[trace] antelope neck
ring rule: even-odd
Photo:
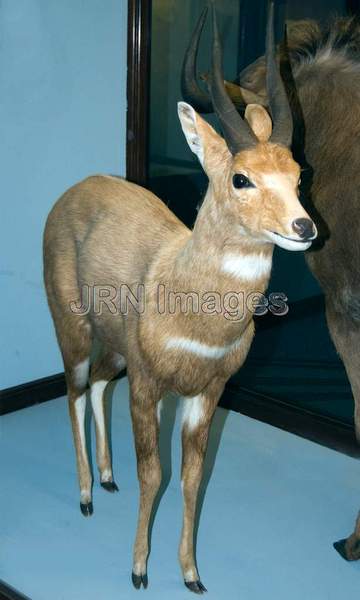
[[[176,257],[176,271],[184,273],[190,278],[193,271],[197,274],[202,268],[208,272],[212,272],[215,280],[219,274],[238,277],[244,281],[264,279],[264,283],[266,287],[271,268],[274,245],[272,243],[259,241],[246,234],[240,223],[235,222],[225,215],[212,197],[212,194],[208,191],[198,215],[191,235],[186,244]],[[238,270],[234,265],[238,260]]]

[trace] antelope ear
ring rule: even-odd
[[[264,107],[257,104],[248,104],[245,111],[245,118],[248,122],[256,136],[260,142],[264,142],[268,141],[271,135],[272,131],[272,122],[270,117],[267,111]]]
[[[184,102],[178,102],[178,113],[182,129],[190,148],[197,156],[206,173],[210,167],[206,155],[219,156],[229,152],[223,138],[215,132],[215,130],[194,110],[192,106]]]

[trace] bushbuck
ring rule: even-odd
[[[266,69],[271,118],[263,106],[248,104],[244,119],[239,115],[224,87],[221,48],[214,5],[212,9],[213,41],[210,95],[223,131],[223,138],[185,102],[178,103],[179,119],[190,149],[196,154],[209,179],[208,191],[191,231],[150,191],[121,179],[104,175],[90,177],[68,190],[57,202],[48,217],[44,237],[44,267],[47,296],[64,362],[79,478],[81,511],[85,516],[92,513],[92,479],[86,447],[84,422],[88,379],[90,383],[90,398],[96,427],[97,459],[101,485],[110,492],[117,489],[113,476],[104,415],[104,389],[126,363],[130,389],[130,403],[136,451],[140,496],[138,523],[134,549],[132,579],[135,588],[147,587],[148,529],[152,508],[161,480],[158,438],[161,415],[159,404],[168,390],[183,396],[182,442],[182,484],[184,509],[179,558],[186,587],[197,594],[205,591],[196,567],[193,540],[196,503],[211,420],[226,381],[244,362],[254,335],[253,310],[247,303],[240,319],[230,320],[230,308],[225,306],[209,315],[207,310],[159,310],[158,301],[159,286],[171,292],[195,292],[197,297],[209,300],[214,291],[223,299],[235,289],[249,296],[254,291],[265,292],[270,275],[274,244],[290,250],[306,250],[317,235],[316,227],[298,200],[300,168],[291,155],[292,125],[291,112],[275,57],[272,5],[268,19]],[[93,307],[84,314],[77,314],[77,304],[84,286],[102,286],[112,296],[108,311]],[[125,312],[121,310],[118,291],[125,283],[136,294],[138,284],[145,290],[146,304],[144,310],[131,304]],[[89,359],[94,338],[103,349],[89,370]],[[196,30],[202,27],[208,12],[205,8]]]
[[[355,403],[355,427],[357,438],[360,442],[360,197],[360,21],[358,17],[335,17],[322,27],[312,20],[288,22],[287,38],[278,51],[294,120],[294,155],[304,170],[302,174],[306,208],[318,226],[319,234],[317,242],[306,255],[307,263],[324,291],[328,327],[337,350],[344,363],[351,385]],[[235,82],[225,82],[227,91],[240,112],[249,101],[271,107],[271,99],[266,88],[266,57],[261,57],[243,71]],[[195,69],[196,57],[201,31],[198,30],[189,47],[185,58],[182,75],[183,96],[201,113],[213,112],[214,108],[211,99],[198,84]],[[351,560],[360,559],[360,515],[355,532],[347,539],[333,544],[343,557]]]

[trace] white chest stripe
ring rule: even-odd
[[[222,272],[247,281],[255,280],[261,278],[270,274],[272,263],[272,255],[263,256],[262,254],[252,254],[245,255],[231,254],[227,254],[223,257],[221,268]]]
[[[166,341],[165,348],[168,349],[177,349],[192,353],[202,357],[217,359],[221,358],[233,350],[239,347],[241,343],[241,338],[230,345],[222,346],[211,346],[188,338],[180,337],[171,337]]]

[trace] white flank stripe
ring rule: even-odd
[[[186,424],[189,430],[193,430],[201,423],[204,412],[203,411],[203,404],[204,400],[202,396],[198,395],[193,397],[188,398],[184,398],[183,403],[182,423],[183,427]]]
[[[222,261],[221,270],[225,273],[246,281],[252,281],[269,275],[272,267],[272,255],[254,254],[245,255],[231,254],[225,255]]]
[[[192,353],[202,357],[217,359],[221,358],[233,350],[239,347],[241,343],[241,338],[230,345],[222,346],[211,346],[188,338],[180,337],[171,337],[166,341],[165,348],[168,349],[177,349]]]

